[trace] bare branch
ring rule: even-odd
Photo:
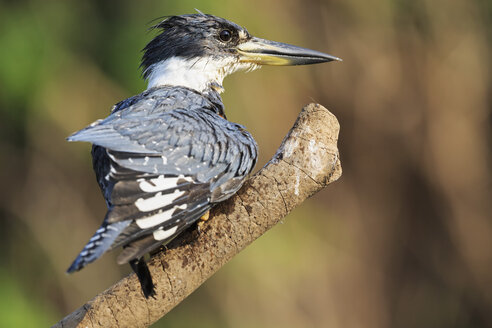
[[[335,117],[325,108],[317,104],[310,104],[303,109],[293,127],[286,136],[277,152],[267,165],[246,182],[237,194],[213,209],[210,220],[205,223],[201,233],[193,238],[190,233],[171,245],[170,248],[153,256],[148,264],[153,278],[156,283],[157,298],[146,300],[141,293],[140,286],[134,274],[129,275],[57,323],[53,327],[146,327],[162,317],[189,295],[240,251],[276,224],[292,210],[306,199],[340,177],[341,167],[338,154],[337,143],[339,125]]]

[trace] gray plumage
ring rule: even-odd
[[[92,143],[93,167],[108,208],[103,223],[67,271],[76,272],[109,250],[122,245],[124,249],[117,259],[119,264],[129,262],[139,279],[145,298],[154,295],[154,286],[148,269],[142,257],[146,253],[170,241],[194,223],[215,204],[232,196],[241,186],[255,165],[257,158],[257,144],[243,126],[226,120],[224,109],[219,93],[223,91],[222,82],[226,76],[239,70],[252,70],[264,65],[305,65],[341,59],[317,51],[253,37],[244,28],[222,18],[201,14],[168,17],[154,27],[161,32],[145,47],[141,65],[144,77],[148,80],[148,89],[140,94],[118,103],[107,118],[96,122],[69,137],[68,141],[83,141]]]
[[[184,59],[201,58],[208,56],[214,57],[231,55],[231,45],[237,45],[240,41],[239,32],[242,31],[249,39],[250,36],[246,29],[234,23],[222,18],[210,15],[198,14],[174,16],[167,18],[153,27],[162,30],[166,33],[161,33],[148,43],[144,49],[144,53],[141,64],[145,78],[149,77],[149,68],[155,64],[171,57],[179,57]],[[219,43],[215,42],[219,35],[216,31],[227,30],[231,32],[232,36],[229,43]]]
[[[189,89],[181,87],[166,86],[147,90],[143,93],[117,105],[110,116],[70,136],[68,140],[94,143],[93,155],[95,172],[108,206],[108,212],[101,227],[71,266],[69,272],[78,270],[98,257],[107,250],[120,246],[128,246],[118,259],[121,264],[140,257],[151,249],[169,241],[200,218],[215,203],[228,198],[237,191],[256,163],[257,147],[253,137],[240,125],[229,121],[218,115],[222,111],[209,98],[217,100],[218,94],[206,96]],[[180,195],[168,202],[162,202],[148,211],[142,211],[135,204],[139,199],[144,201],[156,197],[156,193]],[[169,210],[174,211],[170,217],[146,229],[139,228],[137,221]],[[163,189],[152,192],[144,191],[139,185],[160,178],[175,181]],[[152,233],[159,229],[169,230],[176,227],[176,231],[164,240],[151,240]],[[142,239],[149,240],[143,249],[138,249]],[[186,209],[176,208],[186,203]]]

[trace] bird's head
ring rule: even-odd
[[[239,70],[252,70],[258,68],[262,65],[302,65],[326,62],[340,59],[336,57],[316,51],[287,44],[262,39],[251,36],[246,29],[234,23],[219,17],[199,13],[189,15],[173,16],[164,20],[154,27],[162,32],[148,43],[144,50],[141,66],[149,88],[164,85],[176,85],[188,87],[203,92],[211,88],[222,91],[222,82],[225,76]]]

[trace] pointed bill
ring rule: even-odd
[[[304,65],[320,63],[332,61],[341,61],[341,59],[337,57],[313,50],[292,45],[254,37],[248,41],[238,45],[238,52],[240,55],[240,61],[262,65]]]

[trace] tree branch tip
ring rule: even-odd
[[[340,126],[335,116],[320,104],[310,103],[303,108],[292,128],[285,137],[273,158],[243,185],[236,195],[221,203],[212,210],[213,215],[204,225],[204,231],[190,243],[182,244],[178,241],[166,250],[155,255],[148,263],[156,284],[157,299],[145,300],[141,294],[136,277],[132,274],[126,277],[82,306],[53,326],[61,328],[82,327],[92,328],[109,326],[128,327],[146,327],[161,318],[190,294],[239,252],[284,218],[292,209],[300,205],[303,201],[339,178],[342,172],[337,145]],[[190,240],[185,235],[182,240]]]

